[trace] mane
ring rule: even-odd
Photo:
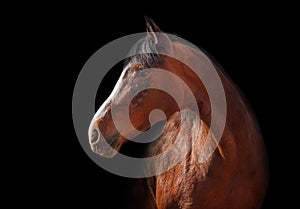
[[[131,49],[128,54],[133,55],[126,59],[125,60],[125,67],[129,62],[140,63],[143,67],[148,68],[153,68],[157,66],[160,62],[161,61],[160,56],[158,53],[158,51],[154,42],[150,37],[146,36],[138,41]],[[153,52],[154,53],[149,53],[149,52]]]

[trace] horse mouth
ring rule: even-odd
[[[118,152],[121,146],[120,140],[119,139],[120,135],[119,134],[115,134],[111,136],[106,138],[105,138],[102,136],[99,137],[95,142],[90,144],[93,152],[99,155],[107,158],[111,158],[115,156]],[[93,139],[91,140],[94,140],[94,137],[97,137],[93,135],[92,137]]]

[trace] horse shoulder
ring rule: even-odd
[[[174,146],[176,140],[180,140],[182,152],[177,154],[185,153],[185,149],[190,148],[182,161],[169,170],[155,177],[155,182],[150,185],[155,185],[154,195],[155,200],[158,208],[195,208],[195,190],[197,190],[197,182],[205,181],[208,172],[211,165],[211,161],[214,155],[213,153],[205,162],[200,162],[200,153],[203,151],[206,138],[209,131],[207,126],[203,123],[202,126],[200,121],[196,116],[194,112],[189,110],[186,110],[180,113],[175,113],[168,121],[164,130],[164,133],[154,148],[155,154],[162,152]],[[180,129],[180,134],[178,137],[179,131]]]

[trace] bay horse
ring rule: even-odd
[[[126,133],[119,133],[114,123],[112,115],[112,106],[117,109],[120,116],[127,111],[123,108],[129,108],[131,122],[140,132],[150,129],[149,115],[153,109],[160,109],[165,113],[166,121],[161,136],[155,141],[149,144],[145,153],[149,156],[154,156],[164,151],[174,144],[180,129],[183,140],[191,148],[182,161],[170,169],[160,174],[146,179],[148,187],[149,196],[145,196],[144,202],[144,208],[171,209],[179,208],[184,209],[260,209],[268,184],[268,169],[266,151],[256,118],[239,90],[217,63],[209,59],[215,68],[222,82],[226,96],[227,110],[226,123],[222,137],[212,155],[202,163],[198,161],[200,152],[210,148],[203,142],[209,134],[211,119],[211,107],[209,97],[202,82],[189,67],[177,60],[164,55],[150,54],[145,53],[133,56],[124,68],[116,86],[111,95],[98,110],[90,126],[89,133],[89,140],[92,150],[100,155],[106,152],[105,147],[98,146],[101,140],[105,140],[116,152],[105,153],[107,157],[113,157],[129,139],[123,136],[130,134],[131,130],[125,127]],[[200,115],[199,121],[196,112],[187,105],[183,110],[179,110],[178,106],[171,97],[156,89],[147,89],[139,93],[131,102],[129,107],[123,105],[125,100],[129,97],[136,85],[152,82],[164,82],[163,78],[153,76],[155,68],[163,69],[176,75],[188,85],[196,99]],[[163,32],[151,19],[146,18],[148,36],[134,50],[141,51],[146,48],[153,48],[164,47],[164,50],[183,51],[187,59],[192,59],[193,55],[185,45],[170,38],[164,33],[164,40],[154,34]],[[191,98],[185,92],[178,88],[178,93],[188,105]]]

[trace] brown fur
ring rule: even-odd
[[[130,117],[134,126],[141,130],[145,130],[149,128],[148,116],[152,109],[158,108],[164,111],[167,117],[167,123],[162,136],[148,147],[148,155],[152,156],[160,153],[172,146],[175,142],[180,127],[184,133],[181,137],[182,149],[191,148],[184,160],[173,168],[160,175],[147,179],[149,195],[145,195],[144,205],[151,208],[164,209],[173,209],[177,208],[186,209],[260,209],[268,182],[268,170],[266,153],[262,137],[255,116],[249,109],[238,90],[228,77],[216,67],[224,87],[227,103],[227,116],[225,128],[221,140],[216,149],[206,162],[199,163],[199,154],[211,148],[210,145],[204,147],[204,142],[209,131],[211,110],[208,95],[202,82],[188,67],[174,59],[162,56],[164,62],[159,68],[172,72],[182,79],[190,88],[196,98],[200,112],[201,120],[197,122],[194,110],[187,105],[182,116],[173,100],[160,92],[155,90],[150,90],[139,100],[143,104],[130,106]],[[115,135],[116,131],[110,113],[110,104],[107,108],[106,114],[95,122],[95,127],[99,128],[105,138]],[[121,146],[127,140],[120,136],[115,149],[119,150]],[[184,46],[177,42],[173,42],[174,49],[187,50]],[[128,77],[136,71],[137,65],[128,70]],[[191,99],[182,92],[184,101],[188,104]],[[131,91],[129,87],[123,89],[122,96]],[[164,82],[163,78],[156,78],[156,82]],[[172,160],[176,155],[169,155],[167,160]],[[186,51],[187,59],[193,55]],[[211,143],[218,143],[212,136]],[[153,21],[146,26],[150,27]],[[178,150],[178,155],[183,150]]]

